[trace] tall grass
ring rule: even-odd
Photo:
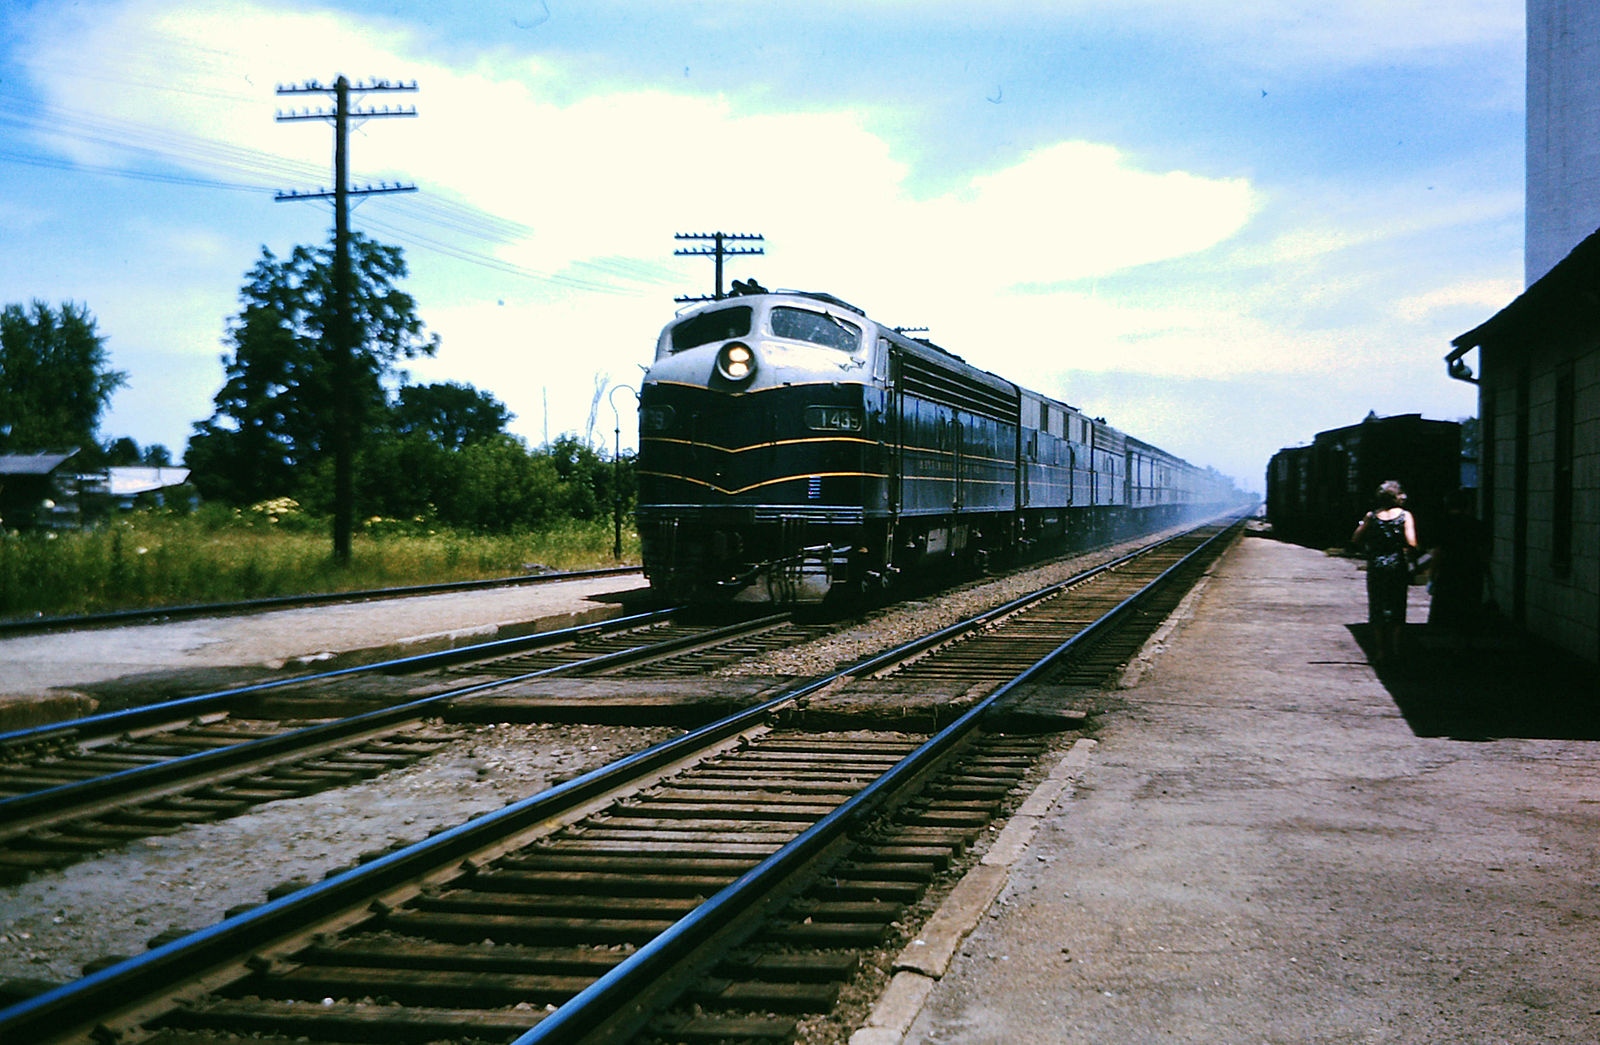
[[[331,558],[331,541],[325,521],[306,516],[291,501],[280,500],[242,510],[211,508],[193,516],[133,511],[95,529],[51,534],[0,534],[0,618],[50,616],[521,575],[543,567],[560,570],[612,565],[613,527],[609,521],[569,522],[540,533],[477,535],[428,526],[419,520],[370,519],[353,538],[351,563],[342,567]],[[622,563],[639,563],[638,537],[624,524]]]

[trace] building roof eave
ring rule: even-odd
[[[1457,364],[1464,354],[1474,348],[1492,347],[1505,342],[1524,342],[1532,337],[1569,329],[1586,317],[1600,317],[1600,246],[1600,230],[1578,244],[1564,259],[1488,320],[1451,340],[1453,351],[1445,357],[1449,364]]]
[[[26,453],[0,453],[0,476],[47,475],[53,472],[69,459],[80,451],[75,447],[70,449],[42,451]]]

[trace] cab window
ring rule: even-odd
[[[860,347],[861,327],[825,313],[789,307],[776,307],[771,310],[770,321],[773,336],[804,341],[852,353]]]
[[[689,318],[674,327],[671,333],[671,346],[674,353],[706,344],[749,335],[754,310],[749,306],[736,306],[704,312]]]

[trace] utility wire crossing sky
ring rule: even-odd
[[[1454,0],[1448,18],[1423,0],[1289,0],[1262,7],[1218,0],[1016,0],[977,5],[924,0],[482,2],[478,4],[145,0],[9,3],[0,69],[0,214],[11,248],[0,253],[0,303],[85,304],[129,384],[117,393],[100,432],[181,450],[222,384],[223,337],[259,251],[329,242],[331,209],[319,198],[276,203],[279,192],[332,192],[332,145],[327,120],[276,118],[316,104],[276,88],[349,79],[417,86],[401,96],[416,118],[356,120],[350,139],[351,186],[416,186],[360,198],[352,228],[405,250],[421,319],[442,338],[438,357],[411,365],[412,381],[466,381],[504,401],[530,443],[567,431],[610,443],[609,387],[635,385],[678,298],[712,292],[712,262],[676,253],[678,232],[760,232],[762,255],[726,258],[726,278],[837,294],[890,326],[915,327],[960,356],[1258,490],[1271,452],[1376,412],[1457,420],[1474,412],[1472,389],[1445,376],[1447,344],[1521,292],[1524,42],[1521,0]],[[636,441],[631,401],[621,396],[622,446]],[[396,104],[374,91],[361,104]]]

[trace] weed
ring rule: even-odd
[[[52,616],[229,601],[251,598],[518,576],[543,568],[561,570],[610,565],[613,534],[609,521],[565,522],[538,533],[479,535],[447,529],[421,519],[373,519],[353,537],[351,562],[343,568],[332,560],[328,524],[286,498],[242,510],[210,510],[186,516],[159,511],[127,513],[96,529],[57,533],[0,534],[0,617]],[[638,563],[637,535],[624,532],[623,563]]]

